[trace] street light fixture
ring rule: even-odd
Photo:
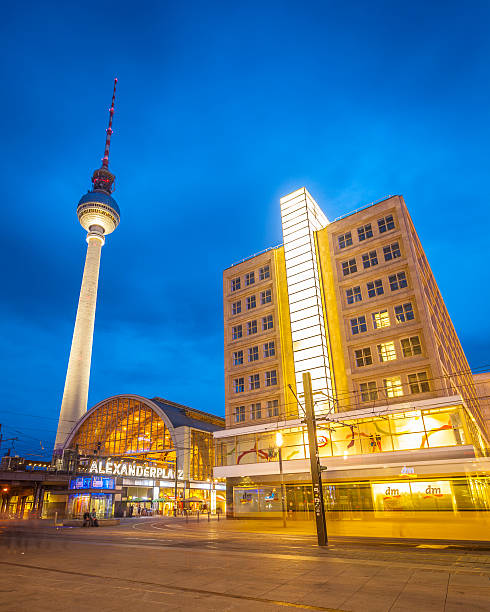
[[[279,468],[280,472],[281,482],[281,497],[282,515],[283,527],[286,527],[286,517],[285,496],[284,477],[283,473],[282,456],[282,452],[283,438],[282,434],[279,430],[276,434],[276,445],[278,449]]]

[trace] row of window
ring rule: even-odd
[[[422,354],[422,349],[419,336],[413,336],[400,340],[400,347],[403,358],[407,358]],[[377,344],[377,353],[379,362],[383,363],[397,359],[397,350],[394,341],[388,341]],[[354,350],[354,357],[355,363],[358,368],[368,366],[373,364],[373,354],[370,346],[369,347]]]
[[[264,359],[275,356],[275,342],[273,341],[263,343],[262,348],[262,354]],[[248,347],[248,362],[254,362],[259,360],[259,346]],[[244,364],[244,350],[233,351],[233,365],[236,366]]]
[[[271,370],[264,372],[264,386],[269,387],[277,385],[277,370]],[[248,385],[247,390],[250,391],[256,390],[261,388],[260,374],[252,374],[248,376]],[[245,391],[245,377],[238,377],[233,380],[233,387],[234,393],[241,393]]]
[[[383,385],[380,389],[376,381],[372,381],[360,383],[359,387],[360,393],[361,402],[375,401],[384,397],[389,398],[404,396],[402,381],[400,376],[394,376],[383,379]],[[425,393],[431,391],[427,371],[408,374],[408,388],[411,394]]]
[[[377,220],[379,235],[395,228],[395,222],[392,214]],[[358,241],[361,242],[373,237],[373,231],[372,224],[370,223],[357,228],[357,233]],[[343,234],[338,236],[338,244],[340,249],[342,249],[351,246],[353,243],[352,231],[348,231]]]
[[[372,329],[374,330],[391,326],[391,321],[388,309],[384,309],[379,311],[371,313],[371,317],[365,315],[361,315],[350,319],[350,328],[353,335],[363,333],[368,331],[368,320],[371,319]],[[394,306],[394,319],[397,324],[404,323],[415,318],[413,307],[411,301],[403,304]]]
[[[387,262],[401,257],[401,252],[399,242],[394,242],[394,243],[384,246],[383,251],[384,261]],[[378,264],[378,255],[376,250],[373,250],[361,255],[362,264],[364,269],[368,269]],[[358,266],[356,257],[354,257],[341,263],[342,275],[345,276],[358,272]]]
[[[388,284],[391,291],[395,291],[408,287],[408,282],[406,273],[402,271],[388,276]],[[383,279],[376,279],[376,280],[366,283],[366,289],[368,298],[372,298],[385,294],[383,282]],[[356,302],[361,302],[363,298],[361,286],[356,286],[346,290],[346,300],[347,304],[352,304]]]
[[[273,318],[273,314],[262,317],[261,323],[262,331],[273,329],[274,325]],[[247,335],[252,335],[258,332],[258,320],[253,320],[246,323],[246,331]],[[240,324],[232,327],[232,340],[236,340],[243,337],[243,326],[244,325]]]
[[[264,305],[272,303],[272,290],[270,288],[260,292],[259,296],[260,304]],[[246,310],[251,310],[257,307],[257,295],[251,295],[246,298],[244,302]],[[242,300],[239,300],[232,303],[231,307],[231,311],[232,315],[236,315],[242,313]]]
[[[256,420],[260,419],[264,416],[265,417],[271,418],[279,416],[279,401],[276,399],[267,401],[264,407],[261,402],[252,403],[249,408],[249,418],[252,420]],[[243,405],[241,406],[236,406],[233,411],[233,415],[235,423],[244,422],[246,419],[247,407]]]
[[[259,282],[270,278],[270,267],[271,266],[267,265],[260,268],[258,272],[258,276]],[[244,282],[243,286],[246,287],[255,284],[256,278],[255,271],[244,274]],[[240,290],[242,287],[242,280],[240,276],[233,278],[230,282],[230,288],[232,292]]]

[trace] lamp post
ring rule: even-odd
[[[281,482],[281,497],[282,517],[283,527],[286,527],[286,517],[285,496],[284,477],[283,473],[282,456],[282,450],[283,440],[282,433],[278,431],[276,434],[276,445],[278,449],[279,468],[280,472]]]

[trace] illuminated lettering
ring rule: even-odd
[[[112,462],[108,461],[106,461],[105,472],[107,474],[112,474]]]
[[[125,463],[123,463],[121,469],[120,474],[123,475],[127,475],[128,473],[128,465]]]
[[[136,466],[136,476],[140,477],[143,476],[143,467],[141,466]]]
[[[94,460],[92,460],[90,465],[89,472],[90,473],[96,473],[97,471],[97,462]]]
[[[157,468],[153,467],[150,468],[150,472],[149,474],[150,478],[155,478],[156,476]]]
[[[113,466],[113,474],[116,475],[116,474],[120,475],[121,473],[121,469],[124,464],[122,463],[114,463]]]
[[[144,466],[144,471],[143,475],[148,478],[149,476],[149,468],[147,465],[145,468]]]
[[[135,476],[135,472],[136,468],[135,464],[132,464],[128,466],[128,475],[131,476]]]
[[[104,474],[105,472],[103,468],[102,467],[102,463],[104,462],[100,461],[99,462],[99,466],[98,473],[100,473]]]

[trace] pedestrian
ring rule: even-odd
[[[86,511],[83,515],[83,522],[82,527],[89,527],[91,523],[91,519],[89,511]]]
[[[138,514],[140,517],[141,513],[141,508],[138,504]]]
[[[129,510],[129,516],[132,517],[133,515],[134,510],[134,506],[132,505],[130,505]]]
[[[91,521],[91,526],[96,527],[98,527],[99,526],[97,518],[97,516],[95,508],[94,508],[91,513],[90,515]]]

